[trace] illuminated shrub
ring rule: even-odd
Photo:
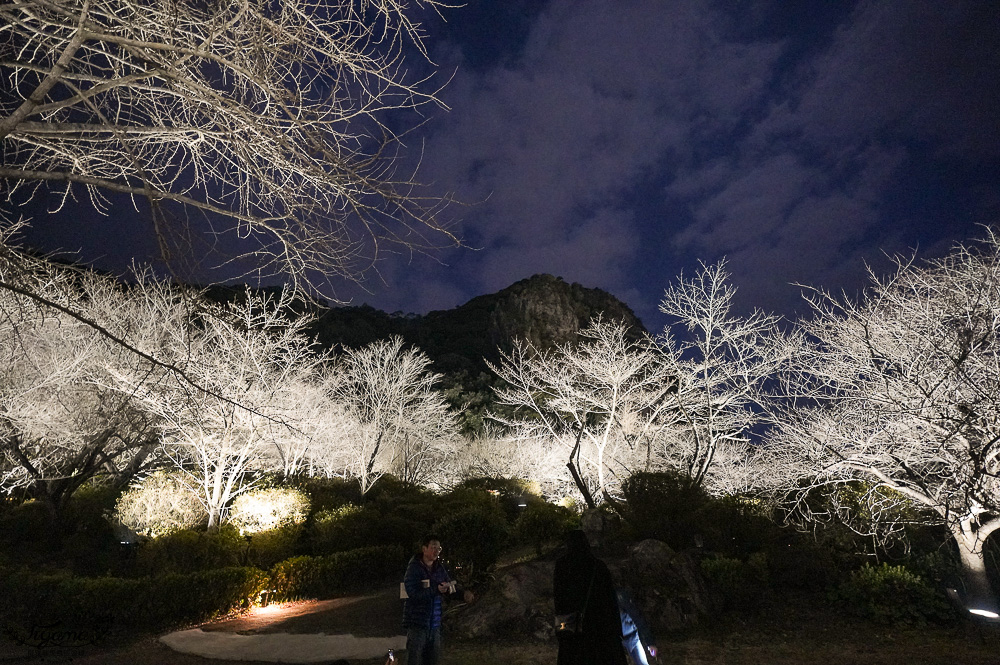
[[[923,625],[929,622],[946,622],[953,617],[950,606],[942,593],[936,590],[922,577],[901,566],[893,566],[883,563],[876,567],[868,564],[851,574],[850,578],[840,585],[836,595],[847,611],[857,616],[885,624]]]
[[[183,481],[180,475],[175,472],[158,471],[146,477],[121,495],[114,510],[115,519],[139,535],[154,538],[176,531],[196,527],[207,520],[206,510],[194,492]]]
[[[309,513],[310,501],[305,493],[297,489],[285,487],[277,487],[252,490],[237,497],[230,507],[229,522],[239,530],[241,534],[251,534],[303,523]]]

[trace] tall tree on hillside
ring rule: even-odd
[[[5,83],[0,94],[0,172],[9,201],[35,197],[45,185],[59,191],[59,210],[85,197],[102,213],[111,205],[108,195],[124,194],[148,204],[163,260],[189,259],[200,228],[205,245],[194,252],[224,251],[248,274],[282,274],[300,287],[321,275],[356,279],[368,268],[380,244],[397,243],[412,250],[456,241],[439,221],[440,200],[417,195],[412,177],[395,175],[399,146],[387,116],[439,102],[429,76],[413,75],[409,54],[427,59],[418,14],[446,6],[437,0],[318,0],[204,2],[115,0],[21,0],[0,4],[0,72]],[[208,222],[199,225],[192,216],[203,216]]]
[[[984,565],[984,543],[1000,526],[1000,240],[991,232],[985,243],[957,247],[949,256],[922,266],[899,260],[895,273],[881,280],[872,275],[872,285],[857,303],[818,291],[810,298],[815,317],[803,323],[794,366],[780,376],[785,392],[793,398],[764,451],[760,474],[784,490],[792,488],[802,497],[813,488],[862,481],[885,495],[905,501],[948,529],[960,555],[970,607],[997,610]],[[886,510],[881,516],[900,514]]]

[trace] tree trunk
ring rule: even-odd
[[[965,593],[964,600],[967,608],[971,610],[978,609],[997,613],[1000,605],[987,575],[984,555],[985,535],[969,521],[964,521],[952,529],[958,548],[961,567],[962,579],[965,585]]]

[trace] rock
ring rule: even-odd
[[[554,561],[534,561],[507,567],[498,571],[492,588],[481,594],[473,604],[458,607],[446,616],[447,628],[467,638],[491,638],[530,634],[541,640],[545,640],[552,636],[553,597],[552,582],[554,567]]]
[[[675,630],[697,624],[700,617],[710,614],[713,608],[711,596],[700,570],[697,559],[688,552],[676,552],[663,542],[647,539],[631,547],[627,556],[619,562],[608,562],[618,583],[629,588],[637,605],[655,632]]]
[[[675,552],[664,543],[653,540],[645,540],[627,549],[624,555],[603,558],[617,583],[630,589],[632,597],[654,631],[659,634],[693,625],[712,610],[710,596],[695,558],[685,552]],[[490,639],[529,635],[543,641],[553,638],[552,622],[553,612],[552,578],[555,564],[550,560],[538,560],[498,569],[493,587],[481,593],[474,604],[456,607],[446,615],[446,629],[466,638],[483,638]]]

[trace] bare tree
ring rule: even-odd
[[[173,336],[164,351],[200,388],[179,379],[174,371],[120,374],[116,377],[118,388],[135,396],[146,410],[161,419],[164,445],[172,460],[186,473],[208,514],[210,528],[217,527],[225,518],[225,511],[231,500],[249,488],[248,473],[264,468],[263,453],[288,436],[304,435],[300,429],[302,412],[298,408],[298,391],[323,359],[312,352],[308,338],[301,332],[309,320],[304,317],[292,319],[286,314],[289,295],[287,290],[280,299],[270,300],[250,295],[217,311],[196,311],[194,319],[163,327]]]
[[[664,355],[667,374],[673,378],[675,388],[669,392],[670,404],[680,413],[675,426],[664,431],[662,452],[665,466],[684,471],[694,483],[716,492],[728,492],[747,485],[746,453],[751,431],[760,421],[766,399],[762,388],[781,364],[786,353],[772,341],[777,335],[777,318],[756,310],[744,318],[732,314],[732,301],[736,292],[723,261],[710,266],[703,265],[689,281],[682,276],[665,293],[659,309],[674,320],[674,325],[687,331],[682,341],[676,339],[668,326],[659,345]]]
[[[343,361],[345,377],[341,386],[340,400],[347,405],[352,419],[357,423],[356,438],[350,448],[350,474],[360,480],[362,492],[367,492],[378,478],[389,472],[400,474],[404,479],[415,481],[421,477],[423,463],[433,448],[454,435],[457,427],[442,395],[433,389],[440,376],[429,372],[430,359],[417,349],[405,349],[401,338],[395,337],[389,340],[377,341],[362,348],[345,350]]]
[[[784,388],[793,399],[765,449],[763,477],[807,491],[811,488],[862,481],[875,491],[868,507],[875,519],[899,514],[891,504],[906,501],[949,530],[960,554],[970,607],[998,609],[984,569],[983,546],[1000,525],[1000,315],[1000,241],[991,233],[985,243],[958,247],[947,257],[920,267],[899,259],[896,272],[883,280],[872,274],[872,286],[857,302],[816,291],[810,298],[815,317],[802,323],[794,367],[780,376]]]
[[[439,221],[440,200],[417,195],[412,177],[396,177],[399,144],[386,116],[438,103],[431,76],[414,76],[406,63],[411,53],[427,59],[418,14],[446,6],[437,0],[308,0],[207,2],[115,0],[18,0],[0,5],[0,146],[3,152],[0,179],[6,181],[9,201],[35,197],[41,185],[61,189],[60,210],[84,195],[102,213],[112,204],[107,195],[122,194],[148,202],[164,260],[190,252],[190,214],[205,215],[209,246],[225,235],[235,262],[249,274],[278,273],[302,287],[320,275],[356,278],[370,265],[381,241],[397,242],[412,250],[456,241]]]
[[[524,432],[514,428],[499,427],[492,423],[488,423],[474,438],[468,440],[457,450],[451,466],[454,481],[472,478],[517,478],[537,482],[540,494],[551,500],[558,500],[571,495],[575,488],[574,482],[567,470],[565,447],[554,444],[550,436],[542,434],[540,439],[524,438]]]
[[[666,398],[673,384],[672,377],[666,372],[662,354],[649,342],[632,341],[625,323],[596,319],[580,333],[582,340],[578,345],[567,344],[544,353],[525,343],[519,343],[492,369],[508,385],[497,390],[498,403],[518,409],[516,418],[506,418],[493,414],[490,418],[516,431],[516,438],[562,449],[572,472],[579,472],[578,486],[588,503],[593,503],[591,488],[606,496],[622,478],[650,463],[655,438],[673,419]]]
[[[8,290],[0,294],[0,487],[9,492],[21,487],[30,495],[46,500],[57,511],[82,484],[97,477],[123,485],[156,459],[153,454],[158,442],[157,419],[139,408],[129,395],[109,387],[109,371],[124,366],[134,367],[142,359],[61,310],[40,305],[36,300]],[[37,260],[19,279],[30,281],[32,290],[61,307],[77,309],[108,330],[118,333],[134,323],[122,290],[114,280],[91,273],[72,271]],[[12,262],[0,259],[0,281],[7,283]]]

